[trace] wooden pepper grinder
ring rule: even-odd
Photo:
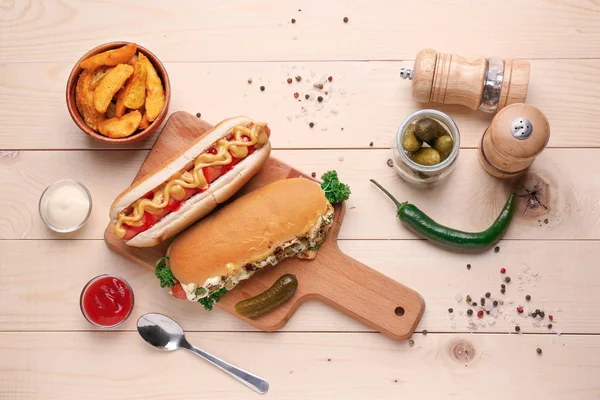
[[[547,145],[550,135],[550,128],[546,116],[537,108],[527,104],[517,103],[506,107],[498,112],[484,133],[479,151],[479,159],[484,170],[493,176],[500,178],[509,178],[517,176],[526,170]]]
[[[413,69],[402,69],[400,74],[402,78],[413,80],[413,96],[417,101],[426,103],[431,102],[437,103],[462,105],[473,110],[481,110],[489,113],[493,113],[512,103],[524,103],[527,95],[530,67],[529,62],[513,60],[502,60],[494,58],[488,58],[468,59],[455,55],[440,53],[432,49],[423,49],[418,53]]]

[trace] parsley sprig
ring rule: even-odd
[[[205,297],[198,300],[199,303],[202,304],[207,311],[211,311],[213,309],[213,305],[219,301],[219,299],[227,293],[227,290],[224,288],[222,288],[218,290]]]
[[[349,186],[339,181],[338,175],[335,170],[325,172],[320,178],[324,181],[320,184],[322,189],[325,193],[325,196],[332,205],[339,203],[348,199],[351,193]]]
[[[169,264],[169,257],[162,257],[156,262],[155,273],[156,277],[160,280],[160,285],[162,288],[167,287],[172,288],[177,281],[170,269]]]

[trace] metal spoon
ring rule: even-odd
[[[269,388],[269,383],[265,380],[244,370],[234,366],[222,360],[191,345],[185,338],[183,330],[179,324],[170,318],[164,315],[156,313],[148,313],[141,316],[137,322],[137,329],[142,338],[148,343],[157,348],[167,351],[171,351],[183,348],[191,351],[208,361],[258,393],[263,394],[267,392]]]

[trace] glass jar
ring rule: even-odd
[[[458,128],[453,120],[446,113],[431,109],[423,109],[415,112],[411,114],[403,121],[398,130],[392,149],[393,156],[392,159],[395,169],[402,178],[411,183],[418,184],[432,184],[446,177],[452,171],[460,149],[460,136]],[[423,118],[430,118],[440,123],[441,125],[453,139],[453,146],[451,151],[447,158],[435,165],[422,165],[414,161],[409,157],[409,153],[402,147],[402,142],[409,126]]]

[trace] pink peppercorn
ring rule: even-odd
[[[483,310],[479,310],[477,314],[478,318],[483,318],[484,313]]]
[[[297,98],[295,99],[299,98],[299,93],[297,92],[294,93],[294,98]]]
[[[553,317],[554,316],[550,315],[548,317],[550,321],[553,321]]]
[[[519,306],[517,308],[517,312],[520,314],[524,312],[523,307]]]
[[[503,274],[507,273],[506,272],[506,269],[505,268],[501,268],[500,272]]]
[[[332,76],[329,76],[328,79],[329,83],[330,82],[333,80]]]

